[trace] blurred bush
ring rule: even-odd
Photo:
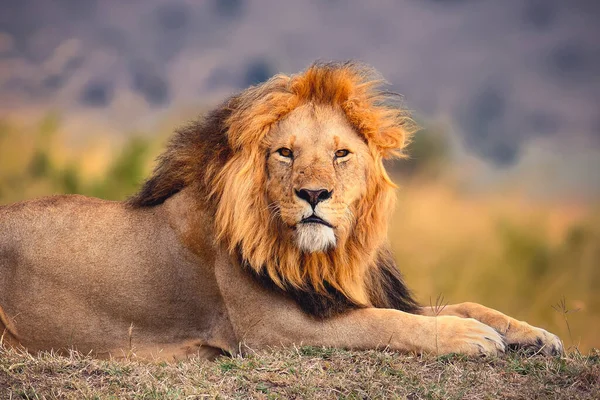
[[[132,136],[125,144],[120,152],[114,159],[106,172],[105,176],[100,182],[96,182],[89,190],[92,196],[117,200],[121,200],[134,193],[139,187],[146,177],[149,162],[152,158],[150,155],[150,144],[148,140],[138,136]]]
[[[130,135],[122,145],[121,149],[107,161],[107,166],[100,177],[91,177],[86,175],[82,166],[88,161],[86,157],[87,153],[75,147],[69,147],[59,132],[60,117],[49,113],[34,129],[26,129],[13,125],[6,121],[0,121],[0,203],[7,203],[38,196],[67,193],[88,195],[113,200],[121,200],[134,193],[149,172],[156,148],[151,145],[157,140],[151,140],[138,135]]]
[[[411,142],[406,150],[409,158],[400,160],[386,161],[386,168],[391,172],[400,175],[402,179],[410,178],[427,179],[436,178],[444,174],[444,169],[451,161],[450,144],[446,132],[439,126],[420,124],[422,128],[414,134]]]

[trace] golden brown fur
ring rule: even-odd
[[[118,355],[132,352],[144,358],[178,358],[192,354],[211,355],[220,350],[235,353],[242,343],[254,348],[295,343],[361,348],[389,347],[399,350],[494,354],[505,349],[502,334],[509,344],[538,346],[548,353],[560,351],[561,343],[555,336],[476,304],[449,306],[446,315],[435,316],[417,305],[405,286],[386,243],[387,222],[394,203],[394,186],[383,167],[384,158],[401,157],[415,127],[410,118],[397,104],[395,95],[380,91],[381,79],[369,68],[352,63],[315,64],[297,76],[278,75],[231,98],[204,119],[177,132],[152,175],[140,192],[124,204],[80,197],[57,197],[0,208],[0,328],[29,350],[74,348],[99,355]]]

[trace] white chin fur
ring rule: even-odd
[[[303,223],[296,226],[296,241],[298,246],[302,251],[309,252],[315,252],[324,251],[336,245],[336,238],[333,229],[324,225],[316,223]]]

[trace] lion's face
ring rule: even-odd
[[[347,235],[355,222],[354,213],[355,204],[365,193],[367,181],[368,147],[351,126],[342,111],[329,107],[308,104],[294,110],[274,127],[268,137],[269,148],[268,163],[267,194],[270,208],[275,218],[279,218],[292,237],[299,249],[310,253],[323,251],[335,247],[340,237]]]

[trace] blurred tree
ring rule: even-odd
[[[523,20],[526,26],[541,30],[545,30],[551,28],[556,21],[559,13],[555,2],[544,0],[530,0],[525,3],[523,14]]]
[[[86,84],[84,88],[81,93],[80,99],[82,104],[87,106],[94,107],[103,107],[107,106],[110,102],[113,96],[113,88],[111,83],[100,80],[92,80]]]
[[[154,23],[157,28],[152,35],[153,45],[159,58],[165,63],[170,61],[181,52],[186,45],[186,38],[189,32],[190,23],[193,19],[193,10],[190,5],[182,2],[169,2],[158,6],[155,10],[155,21]]]
[[[60,124],[60,118],[57,113],[50,112],[40,122],[38,130],[34,133],[35,149],[33,155],[28,164],[28,173],[32,179],[40,179],[48,177],[52,174],[53,165],[50,155],[55,137],[57,136]]]
[[[551,262],[554,256],[546,234],[547,229],[542,229],[538,230],[527,227],[518,226],[505,220],[500,220],[498,226],[498,232],[501,244],[505,247],[503,250],[507,264],[512,269],[523,275],[524,275],[523,282],[530,282],[544,277],[549,273],[552,266]],[[522,288],[527,291],[527,286]]]
[[[60,185],[64,193],[74,194],[78,194],[82,190],[79,177],[77,165],[73,164],[69,164],[59,175]]]
[[[217,14],[222,17],[228,18],[232,18],[239,17],[242,13],[244,4],[243,0],[214,0],[214,7]]]
[[[259,59],[249,63],[246,68],[246,70],[243,81],[242,87],[248,87],[246,86],[256,85],[266,81],[273,75],[274,75],[274,71],[269,63],[264,59]]]
[[[552,48],[547,57],[546,62],[550,73],[556,78],[567,81],[570,83],[577,82],[589,82],[590,77],[593,80],[596,75],[597,71],[594,67],[594,61],[586,48],[576,41],[570,41]]]
[[[51,169],[51,163],[47,152],[43,150],[38,149],[34,154],[29,164],[28,173],[35,179],[44,178],[50,175]]]
[[[386,167],[391,171],[399,173],[406,176],[423,177],[437,177],[450,160],[450,144],[444,132],[441,128],[432,126],[427,126],[416,132],[406,151],[408,158],[389,162],[386,162]]]
[[[133,136],[125,145],[108,170],[103,181],[95,185],[90,191],[93,196],[115,200],[122,200],[133,193],[138,189],[146,175],[146,168],[148,164],[149,152],[150,147],[148,140],[138,136]]]
[[[158,27],[165,31],[175,31],[183,29],[188,23],[191,12],[191,8],[185,3],[174,3],[166,3],[159,6],[155,10]]]
[[[474,94],[466,105],[461,120],[461,125],[464,130],[466,143],[469,148],[498,166],[509,166],[516,162],[519,154],[520,146],[523,137],[516,135],[511,127],[510,109],[510,88],[500,80],[492,80],[485,84]]]
[[[145,99],[150,105],[157,106],[166,105],[170,100],[169,84],[166,78],[149,62],[144,62],[141,61],[133,63],[130,67],[130,71],[132,75],[132,83],[133,89],[143,95]]]

